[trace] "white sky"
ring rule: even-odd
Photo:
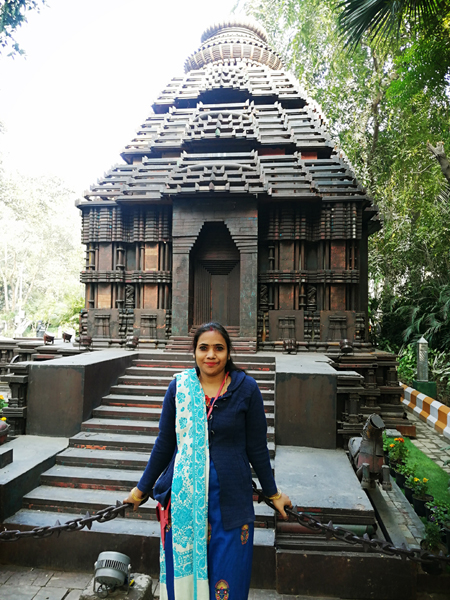
[[[16,39],[27,54],[26,58],[0,57],[0,119],[7,131],[0,137],[0,149],[5,167],[29,175],[56,175],[68,183],[80,195],[114,164],[121,161],[119,154],[149,113],[153,102],[172,77],[183,74],[184,60],[199,46],[202,32],[211,24],[229,16],[236,0],[62,0],[47,0],[47,5],[40,13],[30,12],[27,23],[16,33]]]

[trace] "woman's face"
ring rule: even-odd
[[[200,335],[195,352],[195,360],[201,374],[208,377],[213,377],[224,373],[225,368],[229,355],[228,349],[224,338],[219,332],[212,330],[204,333]]]

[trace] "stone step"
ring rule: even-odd
[[[137,375],[126,373],[125,375],[118,377],[118,384],[121,385],[144,386],[144,387],[153,386],[157,387],[162,386],[168,387],[174,377],[170,375],[164,376],[159,375],[157,376],[153,375],[151,370],[149,370],[146,375]],[[261,391],[266,390],[274,390],[274,380],[273,379],[258,379],[256,380]]]
[[[70,511],[36,509],[32,509],[23,508],[8,519],[8,529],[11,528],[11,524],[33,528],[38,527],[54,526],[57,520],[62,524],[69,521],[84,517],[88,510],[92,515],[95,511],[83,503],[81,511],[77,507]],[[95,532],[105,534],[105,533],[116,534],[121,533],[132,536],[145,536],[159,538],[160,534],[160,526],[158,521],[151,519],[135,518],[131,518],[132,509],[127,509],[125,518],[119,517],[112,520],[101,523],[93,522],[91,532],[87,529],[82,532],[89,533]],[[62,533],[63,536],[76,536],[78,532],[71,532],[67,534]],[[102,505],[103,509],[105,507],[109,505]]]
[[[184,353],[168,353],[164,351],[159,353],[151,352],[146,352],[143,350],[139,350],[138,358],[133,360],[133,362],[141,360],[151,361],[153,363],[158,363],[164,366],[183,365],[183,369],[186,363],[188,367],[192,367],[194,364],[192,353],[188,356]],[[233,362],[242,368],[242,363],[245,363],[271,365],[275,368],[276,359],[272,356],[257,354],[251,357],[232,352]]]
[[[102,405],[109,406],[117,406],[144,407],[162,408],[164,396],[139,396],[135,394],[130,395],[124,394],[110,394],[102,398]]]
[[[125,419],[121,420],[117,419],[99,418],[92,418],[82,423],[81,427],[81,431],[87,432],[100,431],[112,431],[118,434],[126,434],[131,433],[137,435],[151,435],[156,437],[159,432],[158,421],[129,420]]]
[[[93,522],[91,530],[82,530],[85,534],[100,533],[123,534],[127,536],[140,536],[157,538],[159,546],[160,526],[156,519],[136,518],[131,518],[132,509],[127,509],[125,518],[119,517],[103,523]],[[90,507],[83,506],[84,512],[76,509],[72,512],[48,510],[38,510],[23,508],[5,521],[8,529],[13,529],[16,524],[18,529],[39,527],[54,526],[57,519],[62,524],[85,516]],[[275,538],[275,528],[255,527],[254,545],[273,546]],[[70,537],[77,536],[78,532],[70,532]],[[147,505],[143,505],[136,513],[140,512]],[[93,514],[93,510],[88,511]],[[110,505],[106,504],[103,508]]]
[[[85,448],[76,448],[70,447],[56,456],[56,464],[68,466],[106,468],[116,468],[136,471],[141,472],[145,469],[149,457],[149,453],[144,452],[96,450]]]
[[[105,468],[99,469],[86,466],[76,466],[56,465],[41,475],[41,486],[54,486],[70,488],[94,489],[103,490],[126,492],[136,486],[141,475],[134,470],[128,470],[116,468]]]
[[[145,468],[149,458],[149,453],[141,452],[106,450],[96,450],[84,448],[76,448],[70,447],[56,456],[56,464],[59,465],[79,467],[112,468],[123,469],[129,471],[138,471],[138,478]],[[252,477],[257,481],[256,475],[252,469]],[[274,468],[272,459],[271,460],[272,472]]]
[[[129,406],[119,406],[103,405],[93,410],[93,417],[96,418],[121,419],[128,420],[159,421],[161,413],[161,408],[151,407],[153,408]],[[274,412],[266,412],[267,425],[274,425]]]
[[[169,377],[173,378],[176,373],[180,373],[190,366],[186,365],[185,367],[181,367],[177,366],[173,367],[167,366],[135,366],[127,368],[125,375],[134,376],[149,376],[150,374],[155,377]],[[245,369],[247,375],[259,380],[273,380],[275,377],[275,371],[258,369],[253,369],[254,365],[250,365],[251,368]]]
[[[147,407],[121,406],[113,406],[103,405],[93,410],[93,418],[125,419],[151,421],[159,421],[161,414],[161,407]]]
[[[92,418],[82,423],[81,428],[82,432],[94,432],[98,431],[107,432],[112,431],[118,434],[131,434],[148,436],[149,435],[156,437],[159,432],[158,421],[151,421],[124,419],[96,418]],[[268,426],[267,431],[267,438],[270,442],[274,440],[274,426]]]
[[[123,502],[129,491],[135,485],[136,479],[127,487],[123,486],[116,489],[100,489],[89,485],[95,486],[95,472],[83,487],[68,485],[70,474],[62,475],[58,481],[67,485],[41,485],[23,497],[23,508],[31,510],[42,510],[63,513],[67,511],[80,510],[85,514],[88,510],[91,514],[110,506],[115,505],[117,501]],[[275,528],[274,511],[266,505],[254,502],[255,518],[255,528]],[[127,510],[127,518],[134,519],[156,520],[156,501],[149,497],[146,503],[140,506],[137,511]],[[61,470],[86,471],[85,467],[81,469],[66,467],[56,467]],[[55,474],[49,476],[49,478],[55,480]],[[71,476],[76,480],[77,476],[75,473]]]
[[[134,394],[130,395],[122,394],[110,394],[102,399],[102,405],[107,406],[118,406],[142,408],[148,407],[161,408],[163,404],[163,396],[139,396]],[[264,399],[264,405],[266,413],[274,413],[274,399]]]
[[[101,431],[93,432],[83,432],[83,431],[70,438],[69,443],[69,447],[102,450],[114,450],[137,451],[150,453],[156,440],[156,436],[142,435],[125,435],[105,432]]]
[[[82,431],[69,439],[69,446],[72,448],[80,448],[104,450],[120,450],[146,452],[150,453],[156,440],[156,436],[111,433],[103,431]],[[272,459],[275,454],[275,444],[271,439],[268,443],[269,454]],[[271,431],[273,437],[273,428],[272,426]]]
[[[115,394],[137,395],[148,396],[164,396],[168,386],[161,386],[131,385],[119,384],[111,387],[110,393]],[[273,400],[274,396],[274,390],[261,389],[262,396],[264,400]]]
[[[64,487],[41,485],[24,496],[23,501],[23,508],[35,510],[42,510],[55,512],[80,511],[83,515],[88,511],[92,513],[113,505],[118,501],[122,502],[127,495],[124,491],[82,488]],[[157,502],[150,498],[149,500],[136,511],[127,510],[127,518],[149,519],[156,520],[155,509]]]

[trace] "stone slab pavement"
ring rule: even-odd
[[[0,600],[79,600],[86,588],[90,590],[92,585],[93,572],[74,572],[49,570],[11,565],[0,565]],[[251,589],[248,600],[347,600],[337,598],[297,595],[279,595],[275,590]],[[424,593],[417,596],[417,600],[448,600],[449,594]],[[153,597],[157,600],[159,596],[159,584],[154,581]],[[116,592],[109,596],[113,600]]]
[[[251,589],[247,600],[347,600],[343,598],[340,599],[335,597],[311,596],[299,595],[292,595],[278,594],[275,590],[255,589]],[[449,600],[449,595],[437,594],[425,594],[417,594],[417,600]],[[154,593],[155,600],[159,600],[159,584],[157,584]],[[359,600],[354,598],[351,600]]]
[[[450,445],[448,440],[442,435],[418,418],[416,414],[407,407],[408,419],[416,425],[416,438],[410,441],[450,475],[450,464],[444,465],[445,460],[450,460],[450,449],[446,450]]]
[[[81,594],[93,577],[93,573],[66,572],[10,565],[0,565],[0,600],[79,600]]]

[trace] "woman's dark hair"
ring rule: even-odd
[[[199,326],[196,331],[193,339],[192,346],[193,352],[195,353],[198,343],[200,336],[204,333],[210,331],[215,331],[219,333],[224,339],[226,344],[229,357],[225,367],[225,371],[229,372],[234,371],[241,371],[234,363],[231,357],[231,353],[233,349],[230,337],[227,331],[224,326],[217,322],[208,322],[210,323],[205,323]]]

